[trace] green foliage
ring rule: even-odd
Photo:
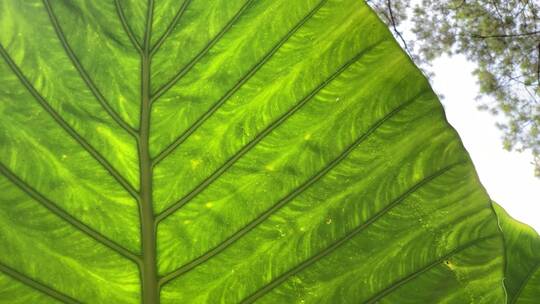
[[[508,303],[531,304],[537,303],[540,298],[540,237],[537,232],[526,225],[513,219],[498,205],[494,203],[494,208],[499,219],[500,224],[504,237],[506,261],[506,272],[505,281],[506,291],[508,295]]]
[[[357,0],[299,1],[101,1],[3,0],[0,5],[0,303],[238,303],[504,303],[504,244],[495,214],[455,131],[447,123],[441,105],[424,78],[369,7]]]
[[[486,96],[490,98],[478,98],[485,102],[479,107],[495,114],[502,112],[505,121],[497,125],[503,130],[505,148],[532,151],[538,175],[540,176],[540,136],[538,132],[540,124],[540,41],[539,14],[540,6],[537,1],[521,0],[481,0],[475,1],[453,0],[429,0],[415,1],[413,6],[410,0],[368,0],[387,24],[396,28],[408,18],[417,40],[408,43],[408,49],[417,63],[429,62],[443,54],[462,54],[477,65],[475,72],[480,88],[479,97]],[[389,11],[394,11],[394,19],[389,17]]]

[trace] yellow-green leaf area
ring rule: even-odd
[[[0,303],[505,303],[510,287],[503,285],[508,247],[493,209],[457,134],[446,121],[442,106],[423,75],[398,46],[389,31],[362,0],[263,1],[259,0],[151,0],[145,1],[27,0],[0,0]]]

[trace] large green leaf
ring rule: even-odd
[[[7,303],[87,302],[92,303],[227,303],[259,301],[263,303],[504,303],[502,239],[493,210],[455,131],[447,123],[441,105],[423,77],[368,6],[358,0],[255,1],[251,0],[176,1],[0,0],[0,225],[0,300]]]
[[[505,282],[508,299],[509,304],[517,303],[524,304],[528,303],[533,304],[538,303],[540,296],[540,237],[538,233],[526,225],[512,218],[498,205],[494,203],[494,208],[497,214],[504,237],[506,264]]]

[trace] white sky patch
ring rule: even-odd
[[[540,178],[534,177],[534,167],[532,163],[532,157],[529,153],[509,152],[502,148],[502,133],[495,125],[497,117],[485,111],[480,111],[476,108],[479,104],[475,99],[479,90],[475,77],[471,74],[475,66],[472,62],[468,62],[463,56],[452,56],[451,58],[445,57],[436,60],[431,69],[436,75],[431,80],[432,86],[437,93],[445,96],[442,100],[448,120],[458,132],[466,148],[470,154],[482,183],[493,200],[500,204],[512,217],[533,227],[540,232]]]
[[[493,201],[502,206],[513,218],[527,224],[540,233],[540,178],[534,176],[534,167],[531,152],[510,152],[503,149],[502,140],[502,132],[495,125],[497,121],[501,122],[501,117],[497,117],[485,111],[481,111],[477,108],[480,103],[476,100],[479,90],[476,78],[472,73],[475,67],[474,63],[470,62],[462,55],[453,55],[452,57],[444,56],[435,60],[427,70],[434,73],[430,83],[436,93],[443,96],[441,100],[444,107],[448,121],[457,131],[471,157],[481,182]],[[398,27],[406,41],[416,40],[411,30],[412,26],[411,20],[407,20]],[[411,0],[412,6],[420,4],[421,0]],[[412,17],[412,9],[408,8],[408,15]]]

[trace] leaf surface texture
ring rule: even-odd
[[[512,304],[517,303],[523,304],[530,303],[536,303],[540,297],[540,237],[536,231],[530,227],[510,217],[500,205],[493,203],[494,209],[497,214],[504,237],[506,261],[505,270],[505,281],[506,291],[508,295],[508,303]]]
[[[357,0],[256,1],[252,0],[131,1],[1,0],[0,13],[0,303],[252,303],[505,303],[503,241],[495,214],[456,132],[448,125],[441,105],[421,72],[411,62],[367,5]]]

